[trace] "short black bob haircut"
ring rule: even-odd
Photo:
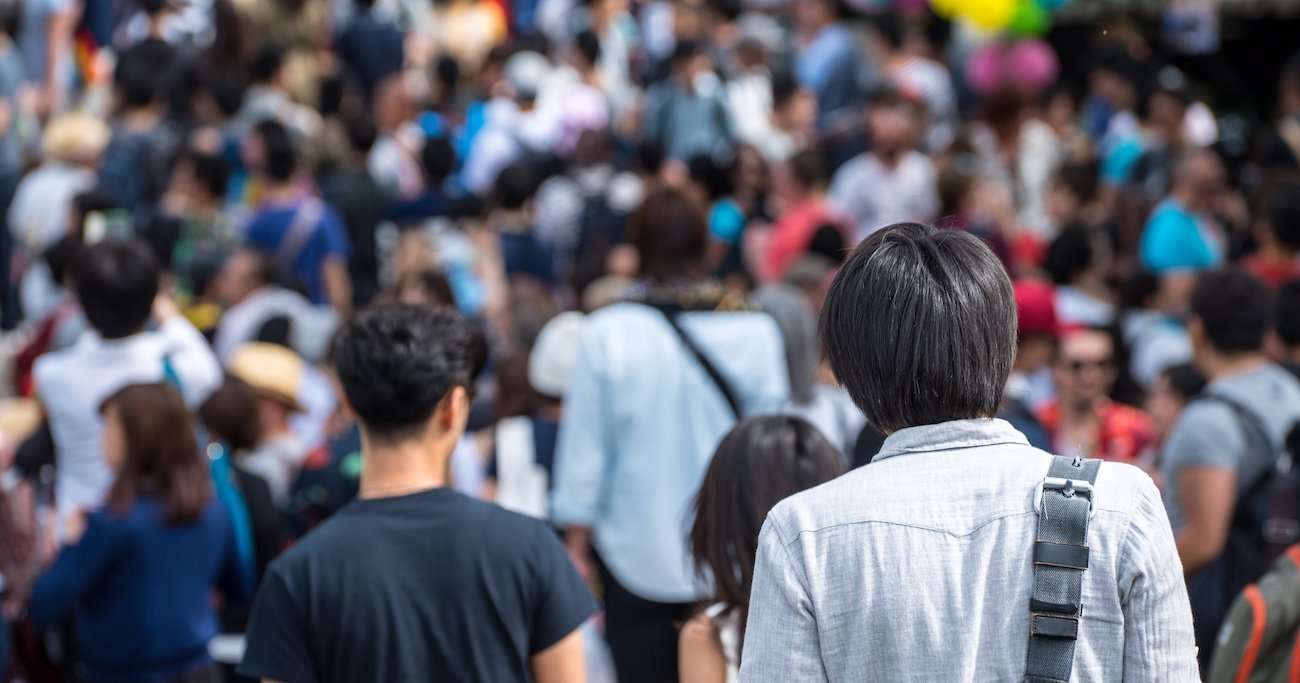
[[[991,418],[997,413],[1014,358],[1017,340],[1017,316],[1011,282],[1001,262],[983,242],[968,233],[903,222],[883,229],[869,237],[850,254],[828,292],[820,322],[823,351],[831,369],[872,424],[887,434],[910,427],[962,419]]]
[[[432,417],[439,404],[458,386],[470,392],[488,357],[482,333],[450,308],[407,304],[392,304],[371,309],[358,314],[340,331],[333,344],[333,366],[350,405],[368,434],[378,439],[399,440],[421,429]]]
[[[158,261],[149,245],[142,241],[110,238],[81,250],[73,259],[70,272],[74,289],[79,299],[88,322],[104,339],[121,339],[141,332],[150,318],[155,298],[158,292],[161,271]]]
[[[1198,280],[1191,297],[1191,310],[1193,317],[1201,320],[1206,338],[1213,348],[1223,354],[1233,354],[1259,352],[1264,348],[1266,334],[1272,323],[1273,297],[1267,286],[1258,278],[1239,267],[1205,273]]]

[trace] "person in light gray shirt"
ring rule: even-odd
[[[1271,564],[1263,548],[1264,537],[1242,532],[1243,528],[1263,529],[1268,501],[1268,479],[1292,429],[1300,422],[1300,382],[1283,368],[1270,361],[1264,350],[1272,309],[1272,297],[1263,282],[1243,269],[1215,271],[1201,276],[1192,293],[1188,331],[1197,369],[1210,380],[1205,390],[1184,409],[1165,446],[1162,468],[1166,504],[1186,576],[1202,654],[1207,659],[1234,598],[1247,584],[1258,579]]]
[[[995,416],[1014,356],[1017,324],[1011,283],[999,261],[984,244],[970,234],[902,223],[876,233],[852,253],[829,291],[821,321],[824,351],[831,368],[871,422],[889,435],[875,461],[838,479],[785,500],[771,511],[762,529],[741,666],[741,682],[832,681],[1199,681],[1189,602],[1169,522],[1153,481],[1131,465],[1061,460],[1030,446],[1023,435]],[[1035,567],[1036,541],[1067,515],[1039,524],[1049,506],[1067,505],[1086,533],[1083,567],[1062,568],[1081,584],[1075,603],[1035,601],[1031,635],[1031,602],[1049,571]],[[1031,639],[1038,648],[1046,638],[1072,650],[1060,675],[1027,678]],[[1044,475],[1062,465],[1096,472],[1093,489],[1074,488],[1075,480],[1050,484]],[[1045,612],[1069,629],[1043,629]]]

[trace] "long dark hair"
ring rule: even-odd
[[[196,521],[212,495],[212,489],[205,461],[199,450],[189,413],[179,392],[168,383],[130,385],[111,395],[101,406],[101,413],[114,412],[121,423],[125,444],[124,463],[108,495],[109,508],[118,514],[127,514],[142,493],[156,496],[163,501],[165,522],[169,524],[182,524]]]
[[[724,605],[718,619],[736,615],[742,643],[747,615],[760,529],[770,509],[788,496],[831,480],[844,472],[844,465],[840,455],[814,427],[800,418],[784,416],[766,416],[743,420],[721,441],[706,475],[695,504],[695,521],[689,537],[690,548],[701,577],[713,581],[715,588],[714,602]]]

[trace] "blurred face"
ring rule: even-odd
[[[240,149],[240,153],[241,159],[246,167],[253,171],[261,171],[265,166],[265,147],[259,134],[253,133],[244,137]]]
[[[1072,403],[1079,408],[1092,405],[1106,396],[1115,381],[1114,350],[1110,337],[1106,333],[1088,330],[1069,333],[1062,339],[1053,374],[1058,393],[1063,403]]]
[[[1152,125],[1168,133],[1176,133],[1180,131],[1184,120],[1187,108],[1182,101],[1171,95],[1162,92],[1153,94],[1149,102],[1149,117]]]
[[[1219,199],[1226,189],[1226,175],[1222,165],[1214,155],[1205,154],[1199,157],[1193,162],[1186,179],[1186,195],[1189,199],[1189,208],[1195,209],[1209,206]]]
[[[912,114],[907,107],[899,106],[874,107],[869,115],[868,122],[873,149],[881,153],[897,153],[910,146],[914,128],[913,119],[908,114]]]
[[[830,22],[830,13],[826,8],[824,0],[796,0],[796,19],[801,27],[807,29],[814,29]]]
[[[216,283],[216,296],[223,306],[232,306],[244,300],[256,290],[254,270],[256,266],[254,259],[249,253],[240,251],[230,256],[223,266]]]
[[[112,472],[119,472],[125,463],[126,451],[126,442],[124,430],[118,408],[110,405],[103,415],[104,426],[101,443],[103,460]]]
[[[1073,97],[1067,92],[1058,92],[1052,96],[1048,104],[1046,113],[1049,124],[1059,131],[1067,130],[1073,127],[1077,114]]]
[[[1182,397],[1174,391],[1166,375],[1162,374],[1155,381],[1147,398],[1145,407],[1147,411],[1153,418],[1158,439],[1163,440],[1171,433],[1180,415],[1185,403]]]
[[[1065,183],[1053,183],[1048,192],[1046,207],[1049,216],[1059,225],[1063,225],[1073,220],[1081,209],[1081,205],[1078,197]]]
[[[761,192],[767,181],[767,167],[760,153],[752,147],[740,147],[737,151],[736,183],[738,190],[742,192],[753,193]]]

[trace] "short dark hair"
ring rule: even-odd
[[[160,272],[158,261],[151,248],[142,241],[110,238],[81,250],[74,259],[71,272],[74,286],[88,322],[105,339],[123,338],[140,332],[150,317],[154,300],[158,292]]]
[[[163,79],[175,55],[171,48],[162,43],[152,42],[145,42],[125,51],[115,68],[114,75],[114,85],[122,97],[122,102],[127,108],[136,109],[150,106],[159,99],[163,86]]]
[[[262,47],[254,58],[250,67],[250,74],[254,83],[266,83],[272,80],[282,69],[285,61],[285,53],[283,48],[273,44],[269,44]]]
[[[894,12],[885,12],[873,19],[873,26],[877,34],[892,50],[902,49],[906,35],[906,29],[901,19]]]
[[[1300,252],[1300,197],[1287,193],[1280,193],[1273,198],[1268,207],[1267,216],[1269,227],[1278,243],[1287,249]]]
[[[1197,283],[1191,298],[1192,315],[1201,320],[1207,340],[1218,352],[1229,353],[1257,352],[1263,349],[1267,331],[1270,327],[1273,308],[1271,293],[1261,280],[1243,269],[1231,268],[1203,274]]]
[[[200,405],[197,415],[213,439],[224,443],[231,452],[239,453],[257,448],[261,433],[261,425],[256,393],[245,381],[228,374],[223,384]]]
[[[826,298],[820,322],[823,351],[835,375],[872,424],[885,432],[960,419],[993,417],[997,412],[1017,346],[1017,312],[1011,282],[999,258],[979,239],[965,232],[903,222],[878,231],[856,248],[836,276]]]
[[[205,67],[199,69],[199,90],[209,94],[223,116],[231,117],[238,113],[242,107],[248,84],[242,76],[232,70],[223,70],[212,67]]]
[[[494,195],[497,205],[501,208],[508,210],[521,210],[537,190],[537,174],[533,166],[522,160],[509,165],[500,172],[495,182]]]
[[[705,207],[695,196],[683,190],[669,187],[658,187],[649,192],[638,209],[630,215],[628,230],[630,240],[639,252],[641,274],[652,280],[665,281],[682,278],[696,278],[707,274],[707,258],[710,242]]]
[[[701,573],[715,585],[715,601],[723,605],[724,612],[715,618],[736,617],[743,638],[758,546],[759,532],[768,513],[778,502],[794,494],[832,480],[844,472],[844,464],[840,455],[817,429],[800,418],[788,416],[764,416],[743,420],[723,439],[711,461],[695,503],[695,518],[689,537],[690,550]]]
[[[298,159],[292,136],[284,126],[277,121],[269,119],[257,123],[253,131],[262,140],[265,172],[276,182],[288,182],[297,170]]]
[[[450,140],[445,136],[435,136],[427,139],[421,151],[421,161],[427,179],[433,184],[440,184],[454,172],[458,161],[455,149]]]
[[[1203,391],[1207,383],[1206,379],[1194,365],[1189,363],[1185,363],[1168,367],[1161,373],[1167,380],[1171,389],[1185,402],[1195,397]]]
[[[418,429],[431,419],[437,407],[457,386],[471,390],[483,363],[481,337],[470,324],[449,308],[393,303],[360,313],[341,330],[335,341],[332,356],[333,366],[351,407],[368,433],[381,438],[400,438],[412,429]]]
[[[346,132],[349,145],[353,151],[365,154],[370,152],[378,136],[378,129],[374,118],[367,113],[363,112],[355,116],[349,118],[346,124]]]
[[[225,197],[229,184],[231,170],[228,164],[220,155],[195,150],[191,150],[184,153],[179,159],[188,164],[195,179],[202,188],[213,197],[219,200]]]
[[[793,178],[804,188],[808,190],[824,187],[827,182],[826,164],[824,156],[818,150],[805,150],[795,154],[788,159],[786,163]]]
[[[1085,272],[1091,267],[1095,256],[1091,236],[1087,227],[1079,224],[1070,224],[1054,239],[1048,248],[1045,267],[1055,285],[1067,285],[1072,283],[1076,277]]]
[[[1300,277],[1283,283],[1276,295],[1274,323],[1276,332],[1283,343],[1290,348],[1300,346]]]
[[[601,53],[601,49],[599,39],[594,32],[589,29],[585,29],[577,34],[574,40],[575,47],[587,62],[593,66],[599,63]]]

